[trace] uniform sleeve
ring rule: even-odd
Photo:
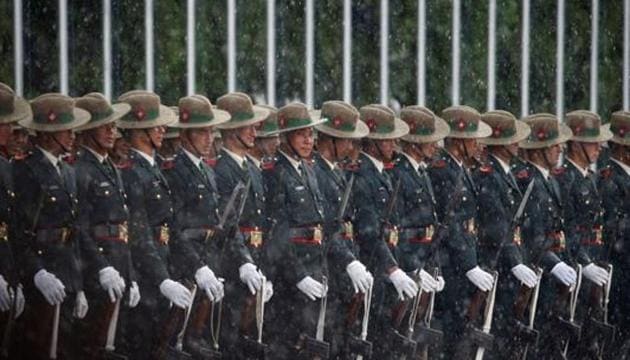
[[[545,220],[541,217],[547,212],[541,207],[546,205],[547,199],[541,198],[541,188],[542,184],[536,183],[530,199],[525,207],[524,216],[524,220],[522,224],[521,229],[527,256],[531,263],[540,263],[545,272],[550,272],[553,267],[562,260],[550,249],[554,241],[545,235]]]
[[[90,217],[93,211],[92,201],[95,200],[89,196],[91,177],[87,169],[79,164],[77,167],[77,184],[78,214],[79,244],[84,264],[89,264],[89,270],[94,271],[98,271],[109,265],[107,260],[98,249],[97,245],[92,237],[90,229]]]

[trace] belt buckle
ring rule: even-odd
[[[521,246],[522,243],[521,232],[520,226],[517,226],[514,231],[513,240],[513,244],[518,245],[516,246]]]
[[[435,230],[433,224],[429,225],[425,228],[425,238],[429,240],[427,241],[431,241],[433,237],[434,233]]]
[[[125,222],[123,223],[118,225],[118,236],[121,241],[125,243],[128,243],[128,226],[127,222]]]
[[[595,226],[594,225],[593,230],[595,233],[595,244],[597,245],[601,245],[603,244],[602,235],[602,227],[600,226]]]
[[[318,245],[321,244],[323,236],[321,226],[317,225],[319,226],[314,227],[313,232],[313,239]]]
[[[476,225],[474,219],[470,219],[466,221],[466,228],[467,232],[471,234],[476,235],[477,231],[476,230]]]
[[[6,223],[0,223],[0,241],[8,241],[8,227]]]
[[[566,247],[566,241],[564,233],[562,230],[556,232],[558,246],[560,250],[560,251],[564,251]]]
[[[168,245],[170,238],[168,225],[161,225],[160,228],[159,240],[158,240],[161,245]]]
[[[215,232],[214,229],[207,229],[206,228],[204,241],[208,242],[207,241],[213,238]]]
[[[398,228],[395,226],[389,229],[389,231],[388,240],[387,241],[389,246],[393,247],[397,246],[397,245],[399,241],[399,235]]]
[[[263,240],[262,231],[259,230],[256,226],[252,232],[251,230],[249,234],[250,238],[250,245],[256,248],[260,247],[262,244]]]
[[[345,237],[349,239],[353,239],[353,233],[354,235],[353,229],[353,225],[351,221],[345,221],[343,225],[343,230]]]
[[[70,229],[66,227],[62,228],[61,229],[61,233],[60,240],[61,238],[61,243],[65,243],[69,238],[71,233]]]

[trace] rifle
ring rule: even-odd
[[[317,323],[315,339],[309,336],[304,334],[300,337],[303,342],[303,356],[300,358],[308,359],[325,360],[329,358],[330,348],[329,343],[324,341],[325,319],[327,303],[328,282],[326,276],[322,276],[322,283],[325,289],[325,295],[320,300],[320,309]]]
[[[264,296],[265,290],[268,285],[265,277],[263,275],[263,280],[261,288],[255,295],[248,295],[245,301],[242,312],[241,319],[240,330],[243,335],[242,340],[242,351],[246,358],[251,359],[264,359],[268,356],[269,350],[268,346],[262,342],[264,317],[264,307],[265,309]],[[254,339],[250,331],[254,317],[251,312],[254,312],[256,323],[257,337]]]
[[[11,342],[11,336],[14,325],[15,319],[17,292],[11,299],[11,303],[10,308],[6,315],[6,323],[3,334],[2,342],[0,350],[0,359],[9,359],[9,353]],[[0,319],[4,320],[4,315]]]
[[[176,347],[171,345],[173,337],[181,332],[179,329],[185,321],[187,311],[186,309],[182,309],[176,306],[172,306],[167,317],[161,326],[161,330],[158,336],[158,344],[153,354],[153,359],[164,360],[192,360],[192,355]]]
[[[126,360],[128,357],[115,352],[115,341],[118,321],[120,308],[121,299],[118,299],[113,303],[107,298],[100,308],[99,314],[96,318],[96,330],[93,347],[97,358],[105,360]]]
[[[543,271],[540,267],[535,267],[537,278],[537,283],[534,289],[529,288],[523,284],[519,288],[515,302],[514,307],[515,318],[517,319],[516,326],[516,331],[518,339],[517,344],[524,344],[524,348],[517,345],[514,349],[514,354],[517,359],[527,359],[527,354],[530,347],[536,347],[538,339],[539,332],[534,329],[534,323]],[[528,326],[524,327],[525,319],[525,310],[529,310]]]

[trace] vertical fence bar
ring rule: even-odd
[[[460,39],[461,17],[461,0],[453,0],[453,15],[452,29],[452,101],[452,105],[458,105],[460,101],[460,91],[459,87],[460,75]]]
[[[417,45],[417,103],[423,106],[425,105],[426,91],[426,4],[425,0],[418,0],[418,4]]]
[[[111,32],[111,0],[103,0],[103,93],[108,100],[111,100],[112,94],[112,65]]]
[[[22,19],[23,9],[22,0],[14,0],[14,62],[14,82],[15,80],[14,90],[18,96],[23,96],[23,24]]]
[[[345,102],[352,103],[352,24],[352,0],[344,0],[343,27],[343,98]]]
[[[598,34],[599,12],[599,0],[592,0],[591,31],[591,46],[590,69],[590,110],[597,113],[598,106]]]
[[[187,3],[187,94],[191,95],[195,93],[196,78],[195,67],[196,52],[195,49],[195,29],[196,25],[195,12],[195,0],[188,0]]]
[[[275,0],[268,0],[266,14],[267,12],[267,75],[266,79],[267,85],[267,103],[272,106],[275,106],[276,93],[275,80]]]
[[[495,66],[496,60],[496,0],[489,0],[488,32],[488,81],[487,104],[487,110],[495,110],[496,88]]]
[[[227,27],[228,25],[227,34],[227,55],[228,85],[228,92],[233,92],[236,88],[236,9],[235,0],[228,0],[227,11]]]
[[[306,0],[305,7],[305,27],[306,37],[305,60],[305,103],[309,108],[313,106],[314,90],[314,16],[314,0]]]
[[[380,7],[380,103],[383,105],[387,105],[389,96],[388,92],[389,74],[388,42],[389,28],[388,20],[389,0],[381,0]]]
[[[529,43],[530,21],[530,0],[523,0],[522,17],[523,21],[522,36],[521,42],[522,46],[521,81],[521,117],[527,116],[529,112]]]
[[[154,91],[154,47],[153,24],[153,0],[145,0],[145,40],[146,82],[146,90],[150,91]]]
[[[556,116],[562,121],[564,113],[564,46],[565,16],[565,0],[558,0],[557,19],[557,58],[556,81]]]
[[[623,109],[626,111],[630,111],[630,0],[624,0],[624,31],[623,42],[624,40],[623,49]]]
[[[59,50],[59,72],[60,92],[63,94],[68,94],[68,49],[68,41],[67,32],[68,28],[67,21],[67,0],[59,0],[59,41],[60,45]]]

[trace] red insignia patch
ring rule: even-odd
[[[280,115],[278,118],[278,127],[282,129],[286,127],[286,119],[284,115]]]
[[[204,159],[204,163],[207,165],[211,167],[215,167],[217,162],[218,161],[214,158],[210,158],[208,159]]]
[[[339,117],[335,117],[333,120],[333,125],[335,128],[339,128],[342,124],[342,119]]]
[[[529,178],[530,175],[527,169],[524,169],[520,171],[516,174],[516,177],[519,179],[525,179]]]
[[[368,119],[366,122],[367,125],[370,131],[373,131],[376,127],[376,120],[374,119]]]
[[[608,167],[606,167],[600,170],[600,176],[605,179],[609,178],[612,174],[612,170]]]
[[[383,162],[384,170],[390,170],[394,168],[394,163],[392,162],[385,162],[384,164]]]
[[[493,168],[490,166],[488,165],[484,165],[479,168],[480,172],[485,174],[489,174],[493,172]]]
[[[446,161],[442,159],[438,159],[438,160],[433,161],[431,165],[434,168],[445,168],[446,166]]]
[[[70,165],[73,165],[76,161],[76,156],[73,154],[68,154],[70,155],[63,156],[62,159],[65,162]]]
[[[132,161],[129,159],[126,160],[120,163],[115,164],[116,167],[121,170],[130,169],[133,167],[133,161]]]
[[[493,136],[496,137],[500,137],[502,133],[502,129],[498,127],[493,129]]]
[[[261,169],[264,171],[270,171],[274,169],[275,167],[275,161],[271,160],[269,161],[263,161],[261,164]]]
[[[465,121],[463,119],[459,119],[458,122],[457,126],[459,130],[464,130],[466,126]]]
[[[552,174],[555,176],[559,176],[564,174],[566,170],[564,167],[557,167],[559,168],[555,168],[552,170]]]
[[[166,160],[161,163],[161,169],[163,170],[167,170],[171,169],[175,167],[175,162],[172,160]]]
[[[540,129],[537,133],[536,135],[539,141],[540,140],[544,140],[546,137],[546,133],[544,129]]]

